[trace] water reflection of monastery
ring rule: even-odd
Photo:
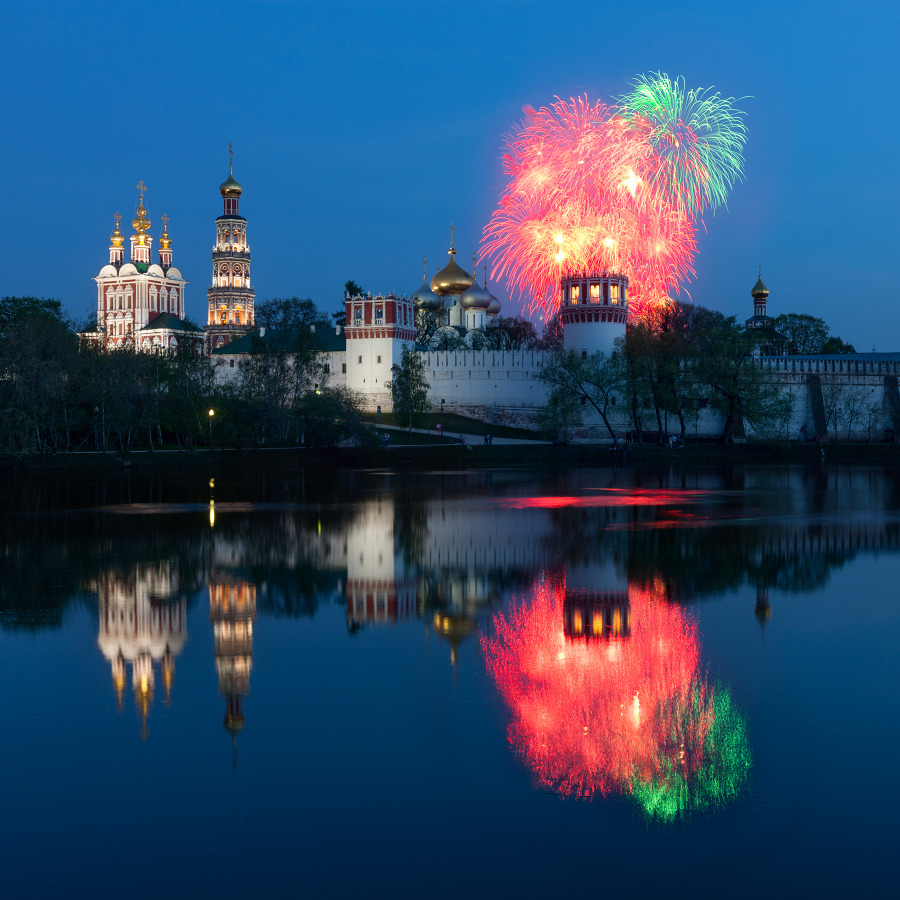
[[[145,734],[160,683],[167,702],[172,694],[176,658],[186,645],[186,598],[206,586],[219,695],[224,699],[224,726],[235,736],[243,728],[253,662],[253,632],[257,614],[295,617],[314,614],[321,604],[343,603],[349,632],[420,622],[439,638],[455,667],[460,649],[510,596],[521,595],[541,572],[565,573],[567,587],[562,603],[562,632],[569,641],[612,645],[631,636],[633,611],[629,598],[634,586],[654,584],[653,597],[670,604],[747,585],[756,589],[756,604],[747,611],[764,624],[772,614],[774,591],[813,590],[825,582],[831,570],[856,554],[900,547],[900,525],[893,510],[900,508],[900,486],[884,474],[839,472],[829,475],[798,469],[786,475],[750,474],[734,485],[719,475],[691,475],[692,483],[661,475],[652,486],[617,486],[615,473],[572,474],[554,490],[495,479],[486,490],[434,476],[418,494],[390,481],[352,505],[280,510],[253,522],[245,507],[232,511],[222,504],[204,532],[180,541],[183,558],[112,569],[88,582],[99,597],[99,646],[109,663],[120,708],[129,681]],[[765,502],[766,518],[753,518],[759,492],[778,498]]]
[[[142,737],[146,738],[148,731],[147,720],[152,707],[158,671],[162,679],[166,703],[170,702],[175,670],[175,657],[182,652],[186,639],[186,603],[178,579],[170,563],[160,562],[155,564],[140,565],[124,575],[112,572],[103,573],[91,586],[97,592],[99,607],[99,647],[110,665],[119,708],[121,709],[129,668],[135,705],[142,718]]]

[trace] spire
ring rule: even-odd
[[[141,179],[137,186],[140,195],[139,199],[139,203],[136,215],[132,223],[135,233],[139,238],[139,243],[143,243],[142,239],[150,228],[151,222],[147,217],[147,211],[144,207],[143,201],[146,186]]]
[[[163,224],[163,229],[159,244],[159,257],[160,265],[164,270],[172,265],[172,257],[171,240],[167,231],[168,216],[164,213],[161,217]]]
[[[150,264],[150,247],[153,239],[147,234],[151,225],[151,221],[147,216],[147,212],[143,203],[146,186],[141,179],[137,186],[139,193],[139,202],[135,217],[132,222],[134,233],[131,238],[131,260],[133,263]]]
[[[221,184],[219,189],[224,201],[224,215],[229,216],[237,216],[239,199],[242,193],[242,187],[236,180],[233,175],[233,145],[229,143],[228,151],[229,155],[229,175],[225,182]]]
[[[115,227],[110,239],[110,264],[119,265],[123,262],[124,250],[123,252],[124,237],[119,227],[119,223],[121,219],[121,214],[117,211],[114,215],[115,223]]]

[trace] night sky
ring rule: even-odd
[[[215,217],[223,212],[218,187],[228,174],[228,141],[234,143],[234,175],[242,183],[257,301],[278,296],[309,296],[325,310],[335,309],[350,277],[372,291],[411,293],[421,284],[423,255],[427,255],[429,278],[447,259],[449,219],[454,220],[459,261],[466,270],[504,183],[500,162],[502,140],[523,109],[583,93],[612,101],[638,73],[661,71],[740,99],[748,115],[745,179],[731,194],[727,210],[706,217],[688,295],[696,302],[745,318],[753,314],[750,294],[760,262],[770,294],[769,313],[802,312],[823,316],[836,333],[862,350],[900,350],[896,262],[898,190],[895,46],[900,16],[894,3],[721,3],[484,2],[247,0],[241,3],[22,3],[4,12],[2,137],[0,155],[6,181],[1,293],[58,297],[76,319],[97,308],[94,277],[106,261],[115,210],[130,224],[143,178],[156,258],[162,213],[168,214],[175,263],[188,280],[187,314],[205,324]],[[520,310],[518,301],[504,303],[503,315]],[[492,283],[495,294],[506,299],[505,285]]]

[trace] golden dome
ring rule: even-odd
[[[167,232],[167,226],[168,218],[165,214],[162,216],[163,224],[163,231],[160,238],[159,247],[160,250],[167,250],[171,249],[171,240]]]
[[[132,226],[136,234],[142,238],[149,229],[152,221],[147,218],[147,211],[144,206],[141,198],[136,216],[132,222]]]
[[[764,283],[761,277],[761,272],[758,280],[751,292],[751,296],[755,299],[760,299],[767,298],[769,294],[769,290]]]
[[[114,231],[110,237],[112,247],[120,249],[123,247],[124,237],[119,228],[120,214],[117,212],[114,217],[116,223]]]
[[[230,165],[228,179],[220,185],[220,192],[223,196],[229,196],[240,197],[242,193],[242,186],[234,179],[231,167]]]
[[[449,263],[431,279],[430,289],[441,296],[462,294],[473,284],[474,278],[463,270],[455,261],[456,250],[452,246],[449,252],[450,258]]]

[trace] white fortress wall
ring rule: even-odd
[[[548,356],[544,351],[525,350],[521,351],[460,350],[456,351],[433,351],[421,353],[430,389],[429,394],[433,409],[438,410],[443,399],[448,410],[460,407],[500,407],[537,409],[546,405],[547,389],[536,377]]]

